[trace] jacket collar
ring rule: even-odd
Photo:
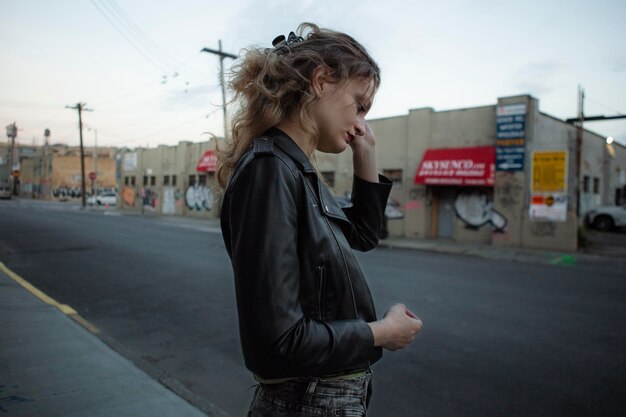
[[[306,155],[299,146],[295,143],[291,137],[281,130],[275,127],[273,127],[266,131],[264,135],[272,138],[274,144],[298,164],[305,173],[316,173],[315,169]]]

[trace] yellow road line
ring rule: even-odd
[[[58,302],[41,291],[4,265],[1,261],[0,263],[0,271],[4,273],[24,288],[45,303],[55,307],[63,313],[71,318],[80,324],[92,333],[97,334],[101,331],[98,328],[80,316],[71,306],[64,304]]]

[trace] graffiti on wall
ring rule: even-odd
[[[209,187],[202,185],[189,186],[186,192],[185,197],[185,201],[188,208],[192,210],[203,211],[201,210],[211,211],[213,204],[213,193]]]
[[[521,181],[515,176],[513,172],[502,172],[496,186],[496,193],[498,205],[509,211],[518,209],[520,204],[523,188]]]
[[[162,212],[165,214],[175,214],[176,210],[181,204],[181,193],[179,189],[168,187],[164,189],[163,193]]]
[[[74,187],[60,186],[52,189],[51,191],[54,198],[62,199],[75,198],[81,198],[81,187]]]
[[[477,190],[460,191],[455,200],[454,205],[456,215],[470,228],[477,229],[489,223],[498,231],[503,231],[507,224],[507,219],[493,208],[493,202],[484,192]]]
[[[538,237],[555,237],[556,233],[556,224],[553,222],[531,222],[530,227],[530,232],[533,236]]]
[[[135,203],[135,192],[133,188],[129,186],[126,186],[122,188],[121,196],[123,202],[126,206],[133,207]]]

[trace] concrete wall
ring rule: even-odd
[[[136,167],[126,170],[123,163],[120,177],[122,193],[122,201],[121,208],[125,210],[147,210],[168,215],[182,215],[195,217],[214,218],[219,216],[219,209],[216,194],[217,184],[213,173],[201,172],[196,172],[197,165],[206,150],[216,148],[213,141],[197,143],[184,141],[175,146],[168,146],[162,145],[156,148],[148,149],[141,148],[123,153],[122,158],[127,154],[135,153],[137,161]],[[136,178],[134,187],[130,182],[126,185],[126,179],[134,176]],[[146,181],[144,186],[144,176]]]

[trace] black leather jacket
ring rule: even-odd
[[[246,365],[252,372],[265,379],[301,376],[328,376],[367,368],[381,357],[383,350],[374,347],[373,335],[367,323],[376,320],[374,304],[363,273],[352,249],[366,251],[375,247],[391,185],[389,180],[381,176],[380,183],[369,183],[355,176],[352,194],[352,207],[342,210],[326,187],[319,179],[314,168],[299,147],[283,131],[272,129],[257,139],[235,168],[223,199],[221,221],[224,241],[233,266],[238,307],[240,338]]]

